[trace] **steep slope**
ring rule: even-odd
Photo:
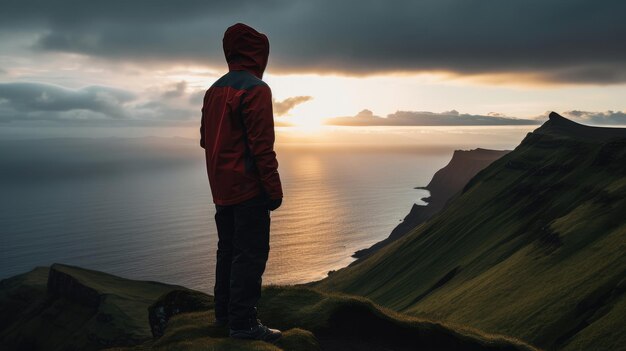
[[[314,286],[322,289],[364,295],[385,306],[410,314],[472,326],[486,331],[515,336],[544,348],[574,350],[615,350],[625,345],[626,285],[626,129],[581,126],[553,113],[545,124],[527,136],[515,150],[495,162],[475,176],[444,210],[409,234],[356,265],[338,271]]]
[[[423,200],[429,203],[425,206],[414,204],[410,211],[400,224],[393,229],[389,237],[375,244],[368,248],[357,251],[352,257],[361,259],[370,255],[403,236],[417,226],[439,212],[452,197],[461,191],[465,184],[480,171],[496,160],[511,151],[508,150],[491,150],[478,148],[471,150],[455,150],[449,163],[444,167],[436,172],[427,186],[422,188],[430,191],[430,197]],[[355,263],[361,262],[358,259]]]
[[[411,350],[417,348],[424,350],[490,350],[531,351],[535,349],[521,342],[504,337],[487,335],[474,330],[448,326],[431,321],[403,316],[380,308],[367,299],[326,293],[303,287],[266,287],[259,307],[264,321],[285,330],[285,336],[276,344],[234,340],[227,337],[226,329],[213,327],[211,323],[214,315],[212,297],[197,291],[160,283],[130,280],[99,272],[58,264],[50,268],[42,267],[0,282],[0,344],[3,350],[98,350],[108,347],[112,350],[288,350],[297,351],[330,350]]]
[[[56,264],[50,267],[39,267],[30,272],[0,281],[0,343],[4,350],[98,350],[104,347],[133,344],[151,339],[147,313],[147,307],[163,294],[183,287],[153,282],[129,280],[104,273],[60,264]]]

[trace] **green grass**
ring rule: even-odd
[[[623,296],[626,273],[626,222],[626,140],[581,139],[549,124],[529,136],[512,152],[495,162],[472,179],[461,194],[440,213],[403,238],[360,263],[337,272],[313,286],[328,291],[337,291],[366,296],[377,303],[407,314],[471,326],[490,332],[514,336],[542,347],[575,350],[610,350],[626,343],[626,334],[623,329],[626,312]]]
[[[260,350],[274,351],[283,350],[306,351],[315,351],[320,350],[319,344],[311,332],[296,328],[286,330],[281,340],[275,344],[259,341],[253,341],[237,340],[229,338],[226,329],[213,327],[211,323],[214,317],[213,310],[208,311],[184,313],[173,317],[169,322],[165,333],[161,338],[133,347],[107,349],[112,351],[169,350],[178,350],[183,351],[190,350]]]
[[[115,324],[115,329],[127,331],[132,331],[133,336],[140,338],[151,337],[151,332],[147,323],[146,308],[162,295],[174,289],[185,289],[179,286],[150,281],[143,281],[127,279],[101,272],[65,265],[56,264],[52,266],[53,270],[67,275],[77,280],[81,284],[95,290],[99,296],[104,297],[99,306],[99,314],[114,316],[112,320]],[[116,334],[119,331],[111,331]]]
[[[30,272],[4,280],[0,284],[0,342],[6,349],[43,350],[63,350],[68,349],[95,350],[107,346],[141,342],[151,339],[147,310],[148,306],[163,294],[182,287],[154,282],[130,280],[104,273],[55,263],[51,268],[39,267]],[[52,292],[46,291],[50,272],[59,286]]]
[[[319,350],[412,350],[418,347],[422,350],[535,350],[522,342],[506,337],[486,334],[474,329],[440,323],[408,316],[380,307],[366,298],[323,292],[306,287],[276,286],[265,287],[259,306],[260,316],[267,325],[284,330],[284,336],[275,344],[256,341],[235,340],[228,337],[226,329],[212,326],[214,314],[212,297],[199,292],[175,286],[145,281],[135,281],[81,268],[55,264],[50,269],[42,267],[21,275],[0,282],[0,311],[3,315],[0,331],[0,342],[5,350],[98,350],[102,349],[134,351],[145,350],[282,350],[308,351]],[[173,315],[168,321],[163,336],[152,339],[149,329],[148,315],[150,306],[167,306],[186,312]]]
[[[275,344],[228,339],[226,329],[213,327],[210,323],[213,319],[213,310],[185,313],[175,316],[169,321],[164,335],[160,338],[135,347],[114,350],[138,351],[143,350],[297,350],[335,350],[356,349],[383,350],[408,350],[417,347],[423,350],[453,349],[458,350],[533,350],[533,348],[519,341],[500,336],[487,335],[477,330],[447,325],[407,316],[382,308],[367,299],[339,294],[324,293],[310,288],[300,287],[272,286],[264,289],[259,309],[262,319],[266,324],[286,331],[282,339]]]

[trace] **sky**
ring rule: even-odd
[[[624,1],[537,0],[337,1],[272,0],[268,1],[179,1],[145,0],[128,1],[24,0],[0,0],[0,136],[57,136],[122,135],[130,130],[139,135],[194,136],[199,123],[202,98],[207,88],[227,71],[221,40],[226,27],[241,21],[268,35],[270,42],[270,59],[264,78],[272,88],[276,125],[310,130],[324,124],[346,126],[499,125],[533,125],[545,120],[548,111],[556,111],[578,122],[597,125],[626,125],[626,26]]]

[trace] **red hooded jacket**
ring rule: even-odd
[[[205,94],[202,111],[201,134],[200,144],[205,150],[207,171],[214,203],[218,205],[228,205],[237,204],[265,192],[272,199],[282,198],[282,190],[276,155],[273,149],[275,139],[271,91],[268,85],[261,79],[267,64],[269,52],[269,42],[266,36],[246,25],[239,23],[228,28],[223,39],[223,48],[230,71],[214,83]]]

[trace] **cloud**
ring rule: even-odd
[[[245,22],[268,34],[272,45],[269,69],[273,72],[335,72],[343,74],[362,75],[390,72],[420,72],[441,71],[462,75],[481,75],[516,74],[554,82],[610,84],[626,82],[626,46],[622,43],[626,34],[626,22],[622,19],[626,10],[626,2],[619,0],[596,1],[578,0],[563,1],[517,0],[491,2],[459,0],[425,1],[397,0],[391,4],[379,1],[284,0],[262,1],[208,1],[194,0],[177,3],[164,0],[145,0],[110,2],[60,0],[52,1],[21,0],[4,4],[0,17],[0,32],[23,33],[33,48],[44,51],[77,53],[111,61],[125,60],[141,64],[183,62],[220,67],[224,67],[221,40],[225,27],[239,21]]]
[[[312,99],[312,96],[296,96],[294,97],[290,97],[282,101],[273,100],[273,108],[275,115],[280,116],[286,115],[288,112],[296,106]]]
[[[115,88],[102,86],[92,86],[76,89],[71,89],[49,84],[30,82],[14,82],[12,83],[0,83],[0,122],[19,122],[42,121],[81,124],[89,123],[101,125],[127,125],[135,123],[159,123],[165,121],[180,121],[189,120],[199,114],[199,108],[194,108],[188,104],[186,99],[182,103],[165,101],[160,97],[173,91],[167,92],[142,100],[133,92]],[[179,83],[178,90],[183,85]]]
[[[189,99],[189,101],[192,105],[197,106],[202,106],[205,94],[206,94],[206,90],[199,90],[190,94]]]
[[[562,115],[573,120],[584,124],[603,125],[626,125],[626,112],[622,111],[593,112],[585,111],[574,110],[562,112]]]
[[[398,111],[385,117],[375,116],[372,111],[365,109],[354,116],[348,117],[337,117],[326,120],[326,124],[348,126],[447,126],[496,125],[529,125],[540,124],[541,122],[537,120],[525,119],[519,119],[511,117],[506,117],[498,113],[490,113],[487,115],[478,115],[462,114],[455,110],[439,113],[420,111]]]
[[[177,98],[182,97],[185,93],[188,85],[186,81],[182,81],[175,84],[174,85],[172,89],[165,91],[162,95],[162,97],[168,99],[173,98]]]
[[[21,120],[67,120],[72,119],[76,120],[87,119],[123,119],[129,117],[124,109],[124,105],[137,98],[133,93],[119,89],[100,86],[92,86],[79,89],[69,89],[49,84],[35,83],[0,83],[0,121]]]

